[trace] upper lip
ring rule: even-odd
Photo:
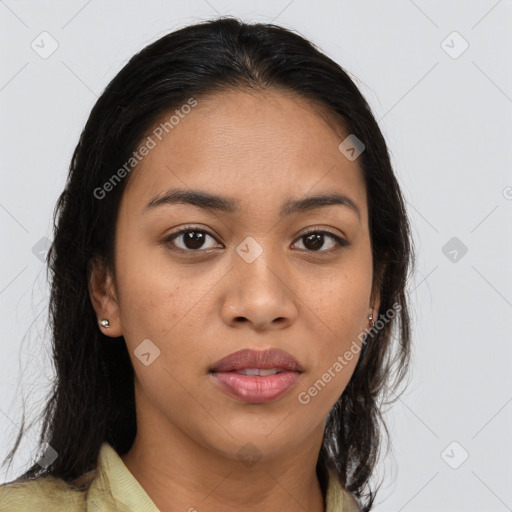
[[[258,350],[245,349],[228,355],[215,363],[210,370],[212,372],[225,372],[236,371],[246,369],[270,369],[275,368],[279,370],[302,372],[303,368],[298,361],[286,352],[280,349]]]

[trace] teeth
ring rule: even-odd
[[[252,369],[245,369],[237,371],[236,373],[249,376],[268,376],[280,373],[276,368],[268,369],[260,369],[256,368]]]

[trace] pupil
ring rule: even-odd
[[[188,231],[184,236],[184,242],[186,247],[190,249],[197,249],[201,248],[201,247],[204,242],[204,233],[197,231]]]
[[[312,249],[316,250],[321,248],[323,244],[323,235],[321,234],[311,234],[306,236],[306,241],[305,246],[308,247],[308,241],[312,241],[312,244],[310,244]]]

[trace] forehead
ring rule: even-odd
[[[180,113],[178,108],[161,116],[147,134],[155,142],[154,146],[139,163],[131,176],[125,193],[130,201],[139,203],[172,187],[202,189],[237,197],[246,202],[270,202],[284,195],[292,197],[330,189],[349,194],[364,208],[367,203],[363,177],[357,161],[349,161],[337,148],[347,134],[330,119],[320,107],[297,95],[274,90],[260,92],[236,90],[225,91],[197,99],[197,105]],[[163,132],[160,139],[153,134]],[[168,122],[173,115],[173,123]]]

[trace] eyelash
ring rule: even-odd
[[[195,253],[206,252],[212,249],[199,249],[195,250],[191,249],[183,249],[175,246],[173,242],[175,239],[184,234],[190,232],[196,232],[206,234],[216,240],[215,236],[207,230],[198,228],[193,226],[188,226],[183,229],[168,236],[163,242],[171,247],[172,250],[188,253]],[[306,249],[306,252],[318,254],[326,253],[328,254],[340,249],[349,245],[347,241],[329,231],[316,229],[313,229],[297,237],[296,242],[312,234],[317,234],[326,235],[336,241],[337,247],[332,249],[315,251]]]

